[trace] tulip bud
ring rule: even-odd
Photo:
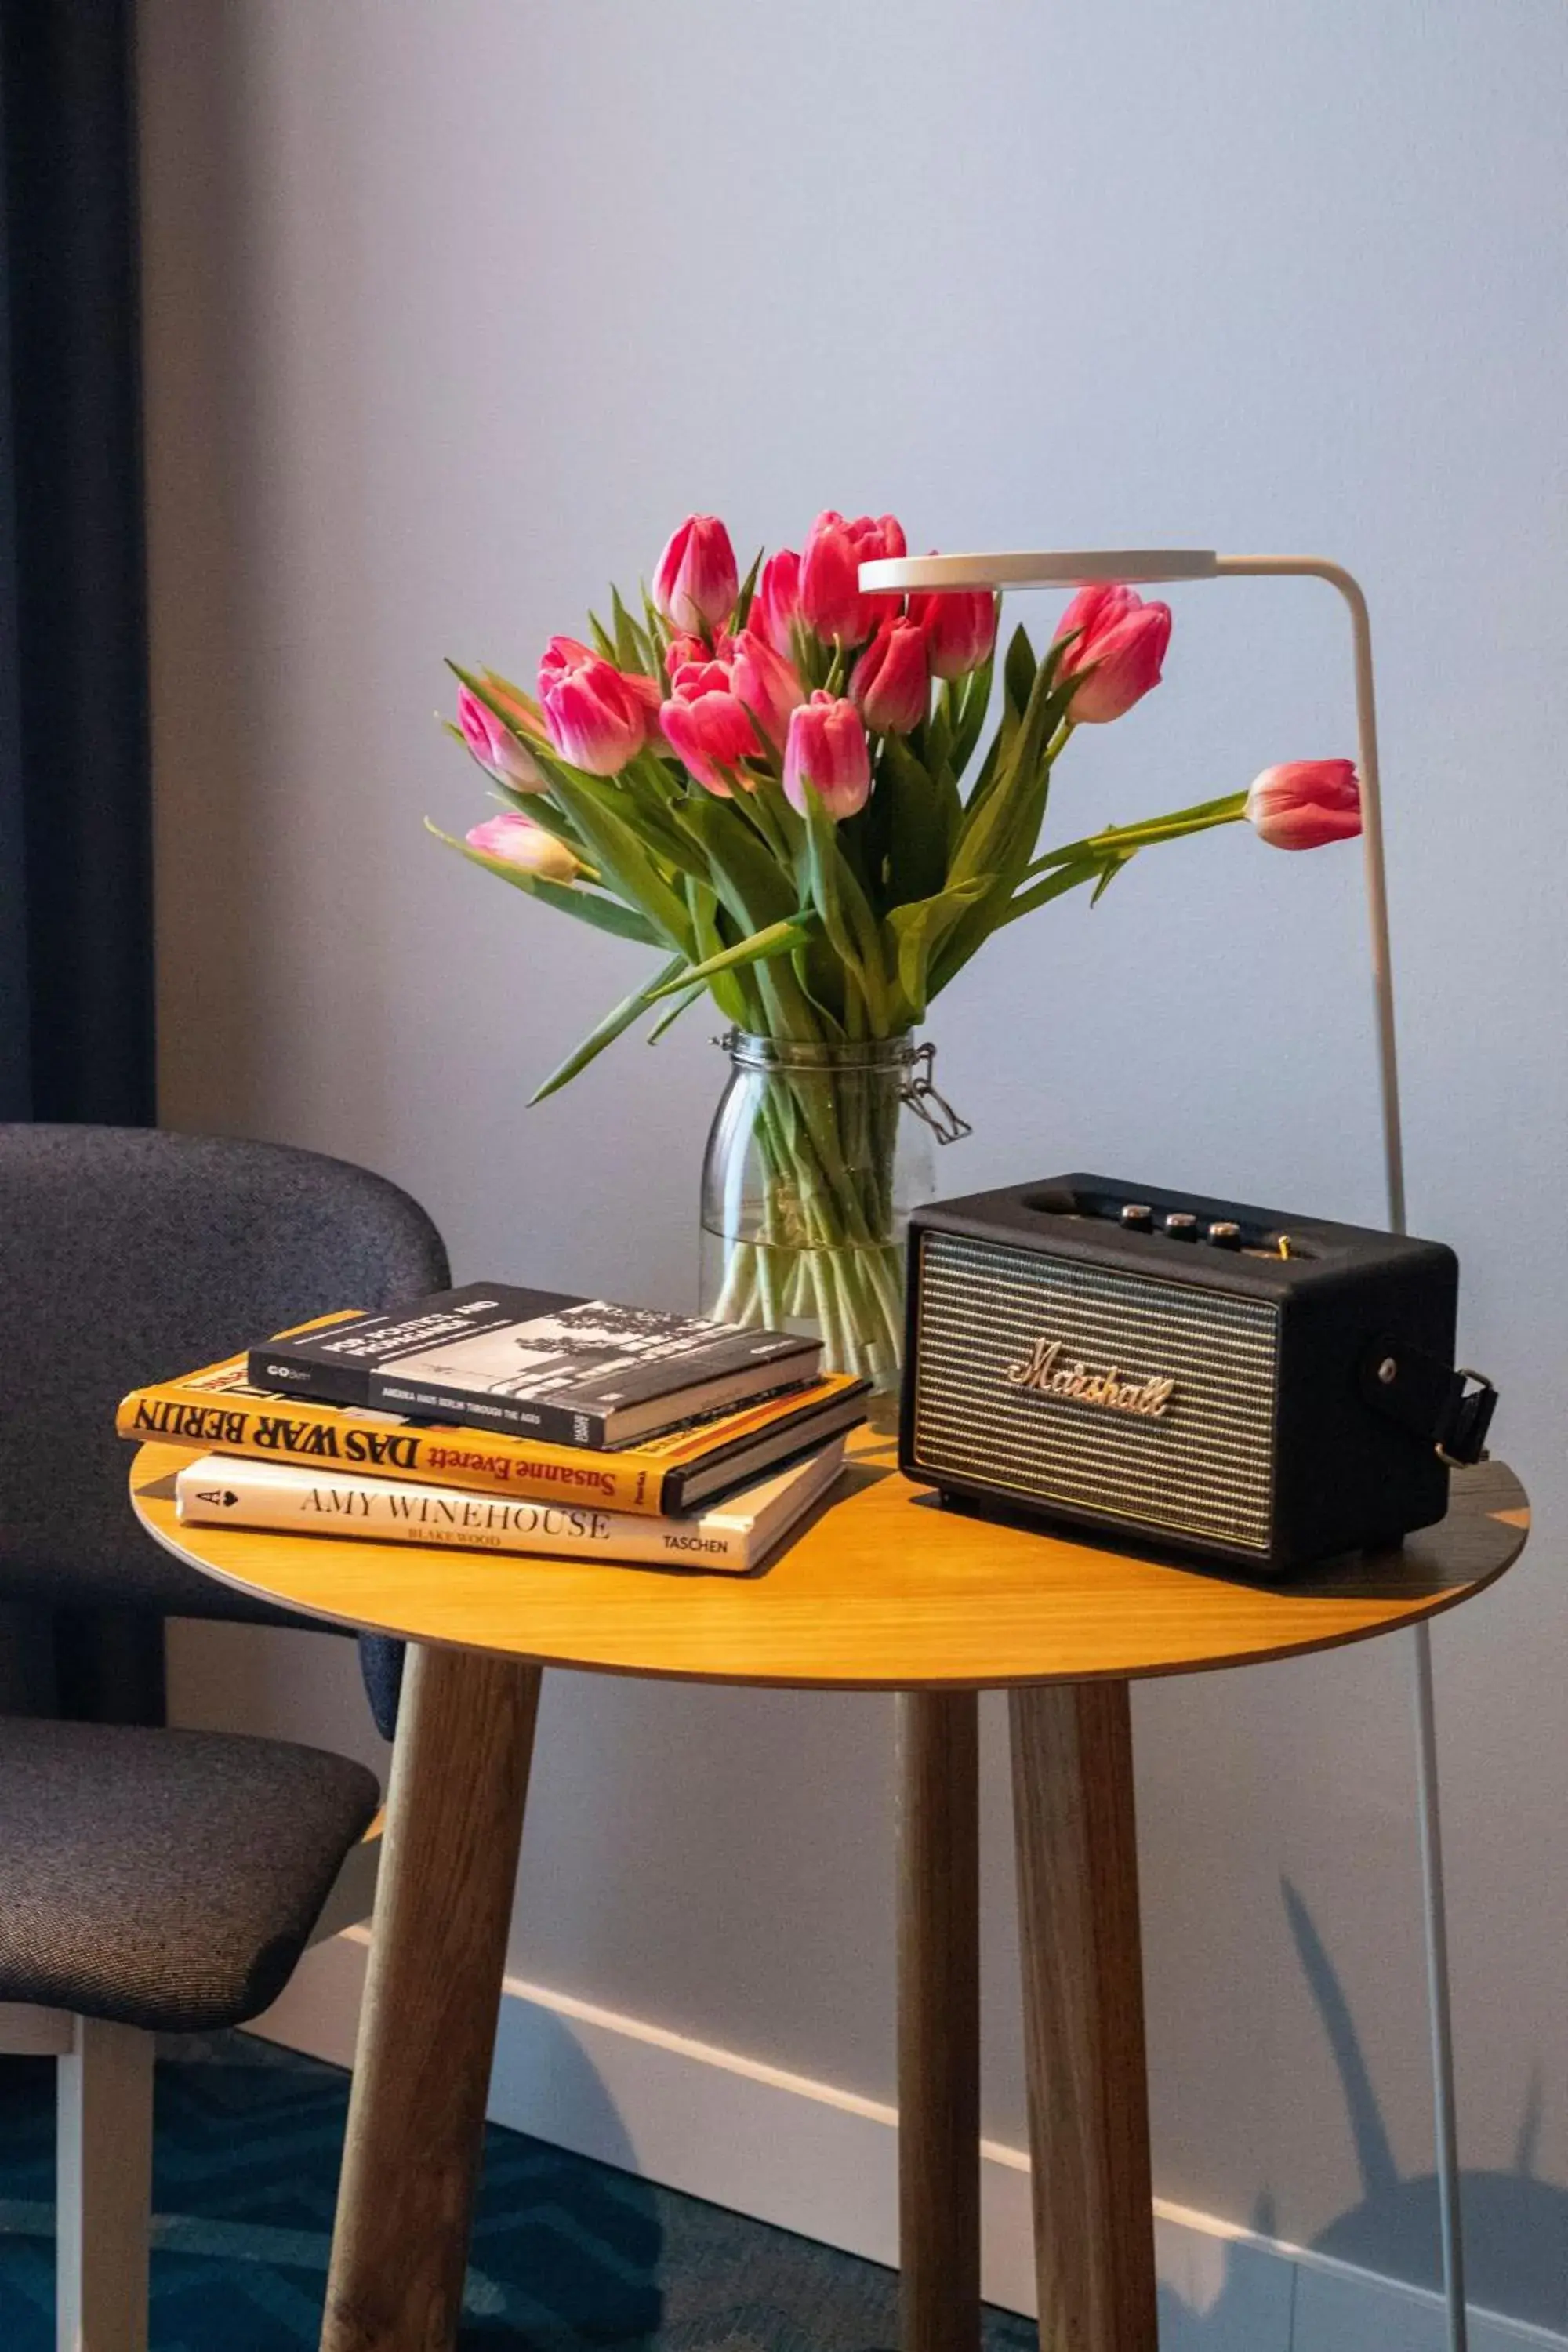
[[[654,682],[624,674],[579,641],[559,636],[552,639],[541,662],[538,688],[551,740],[564,760],[589,773],[607,777],[618,773],[644,745],[658,712],[658,690]]]
[[[762,747],[751,715],[733,689],[731,666],[721,659],[684,664],[671,677],[669,697],[661,707],[660,722],[665,739],[697,781],[718,797],[732,797],[733,777],[742,761],[761,752]]]
[[[472,755],[489,775],[517,791],[527,793],[545,789],[548,781],[533,758],[509,727],[491,711],[468,687],[459,687],[457,706],[458,725]]]
[[[780,748],[784,741],[790,715],[805,699],[805,688],[792,663],[765,638],[749,627],[737,637],[724,639],[721,649],[730,663],[732,693],[753,718],[774,748]]]
[[[970,674],[989,657],[995,643],[998,601],[990,590],[926,593],[910,598],[910,617],[922,623],[927,633],[930,665],[933,677],[952,681]]]
[[[1104,723],[1121,716],[1158,683],[1173,623],[1170,607],[1162,602],[1146,603],[1125,584],[1107,583],[1083,587],[1064,614],[1056,633],[1056,643],[1073,635],[1060,659],[1058,677],[1081,679],[1068,709],[1073,723]]]
[[[1272,767],[1258,774],[1248,793],[1244,813],[1264,842],[1278,848],[1300,851],[1358,836],[1363,831],[1360,787],[1354,764],[1344,759],[1289,762]]]
[[[558,883],[572,883],[582,866],[569,846],[544,828],[520,813],[507,812],[496,815],[468,830],[465,837],[468,845],[488,856]]]
[[[728,531],[720,518],[693,514],[680,525],[666,545],[656,570],[651,592],[654,604],[678,631],[693,633],[721,628],[729,621],[738,596],[739,580],[736,561]]]
[[[801,557],[795,551],[782,548],[763,565],[748,618],[747,627],[765,638],[780,655],[793,657],[795,627],[799,614],[799,579]]]
[[[907,733],[922,722],[928,711],[930,680],[926,631],[918,620],[902,618],[884,621],[858,661],[850,677],[850,695],[859,709],[866,727],[872,731]]]
[[[835,820],[852,815],[864,806],[870,793],[869,751],[862,720],[851,701],[816,690],[809,702],[795,709],[790,719],[784,761],[784,789],[795,808],[805,813],[805,783],[812,785]]]
[[[801,557],[798,585],[800,615],[819,639],[858,646],[871,636],[881,618],[898,614],[899,599],[886,595],[861,595],[858,583],[860,562],[906,553],[905,536],[900,523],[889,515],[877,520],[866,515],[850,521],[834,510],[826,510],[815,521]]]

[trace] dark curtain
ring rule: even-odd
[[[0,397],[0,591],[5,601],[0,662],[0,840],[6,885],[0,934],[0,1115],[131,1125],[154,1120],[151,875],[132,8],[124,0],[0,0],[0,260],[4,279]]]
[[[0,1118],[143,1125],[155,1119],[146,632],[141,452],[133,21],[132,0],[0,0]],[[47,1626],[11,1612],[0,1667],[0,1703],[147,1720],[162,1711],[161,1633],[151,1621],[73,1618]]]

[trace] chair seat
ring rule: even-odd
[[[358,1763],[305,1746],[234,1735],[0,1717],[0,2000],[44,2004],[154,2031],[193,2032],[236,2024],[259,2013],[282,1991],[346,1854],[364,1831],[379,1801],[375,1777]]]

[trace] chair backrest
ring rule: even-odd
[[[0,1123],[0,1590],[5,1597],[147,1608],[167,1614],[270,1620],[276,1613],[183,1567],[139,1531],[126,1500],[131,1449],[113,1433],[114,1407],[129,1388],[216,1360],[286,1326],[342,1306],[377,1308],[447,1286],[447,1252],[426,1212],[389,1181],[344,1162],[289,1147],[150,1130]]]

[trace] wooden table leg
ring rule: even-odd
[[[973,1693],[904,1693],[899,1701],[900,1769],[899,2076],[900,2131],[900,2328],[902,2352],[977,2352],[980,2331],[979,2008],[977,1699]]]
[[[410,1653],[403,1692],[321,2337],[322,2352],[450,2352],[457,2331],[541,1677],[539,1668],[500,1659],[416,1645]]]
[[[1050,2352],[1157,2352],[1157,2328],[1130,1705],[1124,1681],[1017,1689],[1010,1699],[1040,2340]]]

